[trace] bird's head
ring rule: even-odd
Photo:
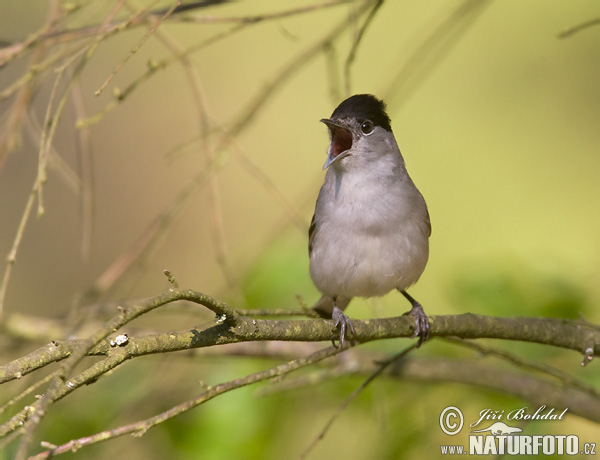
[[[344,162],[360,164],[364,161],[371,161],[390,152],[397,151],[397,146],[392,132],[390,119],[386,112],[385,104],[374,96],[367,94],[359,94],[346,99],[335,109],[330,118],[319,120],[328,126],[331,141],[328,152],[328,156],[323,169],[327,168],[334,163],[340,165]],[[349,159],[355,157],[353,161]]]

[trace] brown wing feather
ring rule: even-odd
[[[313,215],[309,229],[309,241],[308,245],[309,257],[309,259],[312,253],[314,239],[316,234],[316,229],[315,216],[313,213]]]
[[[432,228],[430,218],[430,217],[427,207],[426,209],[427,214],[426,219],[426,225],[428,229],[428,237],[430,237],[432,232]]]

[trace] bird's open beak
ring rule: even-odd
[[[337,121],[334,121],[330,119],[321,119],[320,121],[327,125],[330,132],[331,142],[328,153],[328,156],[323,168],[325,170],[335,161],[344,157],[347,155],[352,146],[353,138],[351,130],[346,126]]]

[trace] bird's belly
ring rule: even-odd
[[[416,282],[423,271],[428,257],[428,239],[420,235],[402,235],[402,231],[396,234],[376,236],[370,235],[341,235],[325,247],[320,247],[320,251],[314,251],[311,258],[310,267],[311,276],[318,289],[323,293],[330,296],[361,297],[381,296],[396,288],[404,289]],[[350,238],[360,238],[360,244],[355,241]]]

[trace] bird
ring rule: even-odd
[[[309,272],[313,282],[322,295],[313,308],[322,317],[332,319],[336,328],[340,329],[339,343],[344,347],[347,330],[355,336],[354,326],[344,311],[353,297],[380,297],[396,289],[411,303],[411,310],[406,312],[415,318],[413,337],[419,337],[418,346],[429,337],[429,321],[422,306],[405,290],[420,279],[428,260],[431,223],[426,202],[407,172],[404,159],[394,136],[384,102],[371,94],[356,94],[342,101],[329,118],[320,119],[329,130],[330,143],[323,168],[326,172],[324,182],[319,192],[309,230]]]

